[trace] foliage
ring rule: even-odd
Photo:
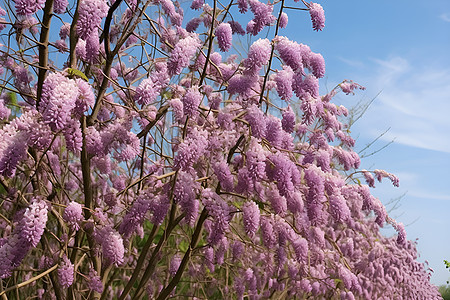
[[[370,194],[370,188],[385,177],[398,187],[398,178],[383,170],[358,170],[361,158],[352,150],[354,143],[347,125],[340,121],[348,110],[331,102],[336,93],[351,94],[364,87],[346,79],[326,95],[319,95],[319,79],[325,75],[324,57],[307,46],[279,34],[288,24],[287,10],[294,10],[295,15],[310,14],[313,29],[320,32],[325,26],[324,11],[319,3],[288,3],[284,0],[265,3],[257,0],[232,0],[227,4],[197,0],[183,4],[169,0],[77,0],[20,0],[2,2],[0,13],[1,46],[0,145],[0,295],[19,298],[19,294],[58,299],[91,298],[96,299],[191,298],[214,299],[302,298],[319,299],[440,299],[437,288],[429,283],[430,272],[418,261],[414,243],[407,240],[403,225],[390,218],[380,201]],[[378,228],[389,224],[399,232],[396,237],[382,237]],[[250,46],[243,51],[239,36],[247,36]],[[248,21],[245,31],[241,24]]]
[[[444,300],[446,300],[450,299],[450,286],[448,285],[443,285],[439,286],[439,291]]]

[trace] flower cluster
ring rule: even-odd
[[[16,0],[15,7],[0,8],[0,29],[13,35],[7,47],[0,45],[1,84],[0,109],[0,278],[4,279],[3,293],[19,287],[24,294],[56,299],[64,297],[67,287],[71,298],[164,299],[168,298],[301,299],[440,299],[437,290],[430,282],[430,270],[417,260],[415,243],[408,241],[404,225],[390,218],[380,199],[372,196],[370,188],[385,177],[398,187],[398,177],[383,170],[359,170],[361,159],[354,150],[355,140],[351,137],[346,108],[335,104],[332,98],[339,93],[349,95],[365,88],[350,80],[344,80],[324,96],[320,94],[319,79],[325,76],[325,60],[315,49],[281,35],[289,20],[283,3],[240,0],[225,9],[196,0],[188,4],[173,0],[135,1],[82,0],[76,5],[69,5],[67,0],[54,0],[52,9],[39,10],[51,2]],[[305,7],[295,12],[310,14],[314,30],[321,31],[326,23],[322,5],[303,2]],[[245,30],[233,11],[252,14]],[[233,34],[256,38],[241,48]],[[379,233],[382,226],[392,226],[398,233],[387,237]],[[29,284],[19,285],[37,274],[46,274]],[[61,13],[59,22],[50,16]]]

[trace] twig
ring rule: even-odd
[[[42,93],[43,83],[44,82],[47,69],[48,59],[48,42],[49,38],[51,17],[52,17],[53,0],[46,0],[45,3],[43,18],[41,29],[39,49],[39,66],[42,68],[39,68],[38,75],[37,90],[36,109],[38,109],[41,98]]]
[[[57,269],[58,265],[57,263],[56,265],[34,277],[30,278],[30,279],[12,286],[0,292],[0,296],[2,296],[6,293],[13,290],[18,289],[27,285],[45,276],[53,271]]]

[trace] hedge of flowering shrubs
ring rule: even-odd
[[[169,0],[15,0],[3,0],[0,9],[0,296],[9,298],[76,299],[177,299],[440,299],[437,288],[429,283],[430,273],[417,259],[415,244],[407,240],[403,226],[390,218],[380,200],[371,195],[370,188],[385,178],[398,186],[398,178],[382,170],[359,170],[360,160],[345,122],[347,109],[332,102],[337,93],[352,94],[363,87],[346,79],[327,94],[319,95],[319,79],[325,75],[325,61],[318,51],[280,34],[288,24],[288,8],[294,17],[311,18],[313,30],[321,31],[326,23],[322,6],[316,3],[281,1],[240,0],[181,3]],[[399,233],[393,237],[382,236],[378,230],[383,226],[393,226]],[[242,44],[246,37],[250,43],[244,52]]]

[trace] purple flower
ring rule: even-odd
[[[65,13],[66,8],[69,3],[68,4],[68,0],[54,0],[53,8],[54,12],[58,14],[62,14]]]
[[[103,292],[103,285],[100,277],[95,270],[96,269],[90,269],[88,277],[89,278],[88,283],[88,288],[91,290],[101,293]]]
[[[291,67],[294,72],[301,74],[303,73],[303,57],[308,53],[309,47],[303,45],[299,45],[298,43],[291,41],[288,38],[281,36],[274,38],[274,43],[275,50],[279,53],[280,57],[285,64]]]
[[[269,115],[266,119],[266,133],[265,138],[270,142],[272,146],[277,147],[277,148],[281,146],[282,138],[283,138],[282,131],[282,127],[281,120],[275,116]]]
[[[196,218],[198,217],[199,201],[197,198],[197,193],[200,187],[199,183],[195,181],[194,177],[188,173],[181,171],[178,174],[178,178],[173,191],[174,197],[174,201],[180,205],[183,212],[187,214],[185,219],[190,226],[194,226]]]
[[[246,13],[248,9],[248,5],[247,0],[237,0],[238,6],[240,13]]]
[[[266,124],[265,117],[263,113],[256,105],[251,105],[247,110],[247,114],[245,117],[249,124],[250,124],[252,135],[257,138],[261,138],[265,136],[266,134]]]
[[[45,3],[45,0],[19,0],[15,1],[15,6],[16,12],[18,15],[22,15],[27,16],[33,14],[43,7],[44,7]]]
[[[144,194],[140,194],[134,202],[131,208],[124,217],[120,225],[118,230],[120,234],[125,238],[123,239],[128,239],[137,229],[144,222],[146,214],[150,207],[150,198],[151,196],[146,193],[142,193]]]
[[[72,264],[70,260],[65,256],[64,256],[61,263],[60,264],[57,271],[58,277],[59,282],[63,288],[67,288],[72,285],[74,278],[74,264]]]
[[[76,202],[72,201],[68,205],[64,211],[63,217],[64,221],[66,221],[72,229],[76,231],[80,228],[80,224],[83,219],[82,209],[82,205]]]
[[[273,7],[272,3],[266,4],[261,2],[257,0],[248,0],[249,5],[251,10],[254,15],[254,19],[250,21],[252,25],[247,28],[247,31],[255,36],[266,26],[270,25],[271,23],[275,22],[276,18],[272,15]]]
[[[167,86],[169,79],[167,72],[167,65],[163,63],[156,63],[155,66],[155,70],[151,73],[150,77],[143,80],[137,88],[134,96],[134,100],[141,105],[146,105],[155,101],[157,97],[160,93],[163,88]]]
[[[193,0],[190,7],[191,9],[198,10],[204,5],[204,0]]]
[[[86,53],[85,58],[86,62],[88,62],[92,64],[95,64],[99,62],[98,59],[100,48],[98,33],[97,31],[94,31],[87,37],[86,42]]]
[[[188,66],[191,58],[193,57],[197,50],[201,45],[200,40],[196,37],[189,36],[185,38],[180,40],[175,46],[170,55],[167,65],[168,70],[170,76],[177,75],[181,73],[182,69]]]
[[[88,111],[89,107],[93,107],[95,103],[95,97],[94,93],[90,84],[84,80],[77,77],[76,81],[78,88],[79,92],[75,105],[73,112],[74,111],[77,115],[81,116],[84,112]]]
[[[296,117],[294,112],[290,106],[288,106],[286,110],[282,113],[282,118],[281,122],[283,130],[289,133],[292,133],[294,130],[295,125]]]
[[[232,28],[230,24],[228,23],[222,23],[218,25],[215,31],[215,35],[217,39],[219,47],[221,51],[226,52],[230,50],[232,45]]]
[[[183,111],[184,115],[191,117],[196,117],[198,114],[198,108],[200,104],[202,101],[203,96],[199,91],[197,86],[196,86],[187,90],[184,96],[183,96],[181,100],[183,104]]]
[[[311,2],[309,5],[309,10],[314,30],[318,31],[323,29],[325,25],[325,18],[324,11],[321,5],[320,4]]]
[[[283,66],[283,70],[277,72],[275,77],[276,87],[277,92],[281,99],[287,101],[293,96],[292,87],[294,73],[291,67],[287,66]]]
[[[64,40],[60,39],[55,42],[55,46],[58,50],[59,52],[63,53],[69,50],[68,49],[66,42]]]
[[[310,97],[315,98],[319,97],[319,84],[318,79],[314,76],[309,74],[303,79],[301,74],[295,74],[294,77],[293,85],[292,85],[294,90],[297,97],[302,100],[307,99]]]
[[[230,24],[232,31],[233,34],[244,35],[245,35],[246,32],[245,31],[242,27],[240,23],[236,21],[228,21],[229,25]]]
[[[106,0],[81,0],[79,8],[79,15],[77,25],[77,33],[80,38],[86,41],[92,33],[100,24],[102,19],[107,16],[108,10],[109,8]]]
[[[45,80],[43,85],[41,101],[39,107],[39,111],[41,112],[45,122],[51,126],[52,130],[58,131],[64,128],[69,121],[71,112],[75,107],[79,91],[75,81],[66,77],[59,73],[50,73]]]
[[[258,78],[258,76],[251,75],[247,75],[235,74],[235,75],[231,77],[228,81],[228,85],[227,89],[229,94],[233,94],[238,93],[242,95],[245,95],[251,91],[252,87],[254,87],[257,82]]]
[[[205,153],[208,143],[207,139],[208,135],[206,131],[201,131],[195,128],[189,135],[178,147],[178,153],[175,157],[174,162],[174,168],[177,169],[187,170]]]
[[[48,208],[46,202],[38,198],[34,198],[31,203],[29,207],[25,211],[23,217],[20,222],[20,233],[21,237],[31,245],[31,247],[36,247],[44,231],[46,225]]]
[[[286,28],[286,27],[288,23],[288,16],[287,14],[283,12],[280,16],[279,23],[279,27],[282,28]]]
[[[179,255],[174,255],[171,259],[169,267],[169,274],[174,277],[181,263],[182,259]]]
[[[96,233],[97,238],[102,247],[102,253],[104,258],[108,264],[113,264],[117,266],[122,264],[124,259],[124,254],[125,250],[124,248],[123,241],[119,233],[110,227],[106,227],[98,231],[100,232]]]
[[[271,51],[271,42],[267,39],[259,39],[253,43],[250,47],[249,53],[247,58],[242,62],[245,68],[244,75],[257,75],[263,65],[267,64],[269,60]],[[256,1],[258,0],[253,0]]]
[[[260,217],[260,213],[258,205],[254,202],[252,201],[248,201],[243,204],[242,208],[243,216],[244,228],[247,234],[251,237],[253,237],[256,233],[259,228]]]
[[[277,214],[283,215],[286,211],[287,209],[287,205],[286,198],[280,195],[278,190],[274,188],[272,189],[268,189],[266,192],[266,196],[272,207],[273,211]]]
[[[308,244],[307,240],[301,237],[298,237],[291,242],[291,243],[294,249],[294,251],[296,255],[297,261],[302,263],[307,261],[308,255]]]
[[[186,25],[186,31],[191,33],[196,31],[200,24],[202,20],[202,18],[192,18]]]
[[[313,74],[316,78],[322,78],[325,74],[325,63],[324,59],[321,54],[311,52],[307,58],[306,61],[305,65]]]
[[[232,191],[234,184],[234,178],[232,174],[226,161],[224,159],[217,164],[216,164],[213,169],[221,185],[225,191]]]

